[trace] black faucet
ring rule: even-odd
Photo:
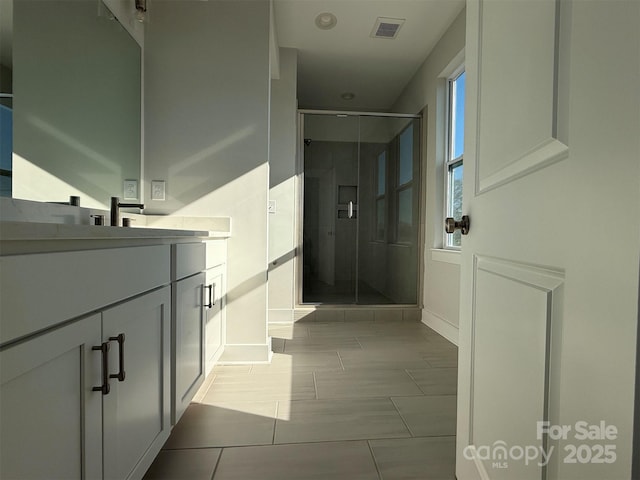
[[[119,226],[120,221],[120,208],[136,208],[143,209],[145,204],[124,203],[120,203],[119,197],[111,197],[110,216],[110,226]]]

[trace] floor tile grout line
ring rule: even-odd
[[[225,449],[226,448],[222,447],[220,453],[217,458],[211,477],[211,480],[214,480],[216,474],[221,460],[223,454]]]
[[[417,387],[422,393],[425,396],[427,396],[427,394],[418,383],[417,381],[410,372],[409,369],[405,369],[405,373],[406,372]]]
[[[411,438],[416,438],[416,437],[403,416],[398,407],[393,400],[393,397],[389,397],[390,402],[391,402],[407,430],[411,436]]]
[[[336,349],[336,353],[338,357],[341,367],[343,371],[346,371],[346,369],[343,362],[339,351],[337,350]]]
[[[205,450],[218,449],[222,450],[229,449],[266,447],[287,446],[334,443],[351,442],[391,441],[402,440],[426,439],[449,438],[455,438],[456,434],[438,434],[436,435],[426,435],[406,436],[402,437],[396,436],[383,436],[372,438],[359,438],[327,440],[316,440],[301,442],[290,441],[279,443],[273,443],[236,444],[226,445],[210,446],[188,447],[166,449],[162,449],[167,452],[183,451],[188,450]]]
[[[455,438],[455,435],[435,435],[431,436],[419,436],[415,437],[407,436],[403,437],[391,436],[387,437],[367,438],[347,439],[325,440],[316,440],[304,442],[291,442],[291,441],[273,444],[266,443],[258,444],[247,444],[212,447],[205,447],[211,449],[222,449],[220,450],[237,449],[264,448],[277,447],[307,445],[336,444],[337,443],[353,443],[377,441],[395,441],[421,439],[438,438]],[[189,450],[187,449],[175,449],[178,450]]]
[[[277,426],[277,422],[279,414],[280,406],[280,400],[279,400],[277,401],[276,402],[276,411],[274,417],[274,424],[273,429],[272,440],[271,445],[275,445],[276,430]]]
[[[382,474],[379,467],[374,454],[372,445],[370,440],[367,440],[367,445],[377,473],[378,477],[379,480],[383,480]]]
[[[314,386],[315,398],[317,401],[319,398],[317,386],[316,373],[314,370],[312,373]]]
[[[433,395],[417,394],[397,393],[399,394],[382,394],[370,396],[342,396],[319,398],[303,398],[288,400],[291,405],[299,402],[323,402],[346,401],[382,400],[392,398],[407,398],[441,396],[456,396],[456,394],[437,394]],[[255,402],[247,402],[251,404]]]

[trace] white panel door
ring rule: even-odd
[[[472,223],[462,245],[457,472],[458,479],[619,479],[630,478],[640,242],[640,88],[640,5],[639,1],[469,0],[467,7],[466,67],[467,90],[465,150],[464,209]],[[602,432],[602,422],[608,427],[606,438],[583,439],[583,427],[593,426],[594,435]]]
[[[224,265],[207,270],[206,274],[205,297],[204,323],[205,337],[205,376],[210,373],[221,355],[224,348],[224,312],[223,308],[224,290]]]
[[[101,345],[101,315],[97,314],[3,350],[0,355],[0,479],[93,479],[102,477],[102,392],[92,388],[102,386],[101,367],[101,352],[92,349]]]
[[[205,342],[203,293],[205,280],[205,274],[201,272],[191,277],[176,282],[172,285],[173,291],[174,313],[173,326],[174,338],[174,365],[173,394],[174,406],[172,414],[172,424],[177,423],[204,380],[205,374],[205,363],[204,346]]]

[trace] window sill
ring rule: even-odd
[[[431,257],[432,261],[436,261],[440,262],[453,264],[460,265],[461,250],[448,249],[436,248],[431,248]]]

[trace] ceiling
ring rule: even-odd
[[[465,0],[274,0],[274,7],[277,39],[280,46],[298,49],[298,98],[300,108],[326,109],[387,112],[429,53],[465,5]],[[395,39],[372,38],[371,34],[378,17],[406,19]],[[330,11],[337,19],[336,27],[324,31],[315,25],[316,15]],[[341,98],[342,93],[351,92],[356,96],[351,100]]]

